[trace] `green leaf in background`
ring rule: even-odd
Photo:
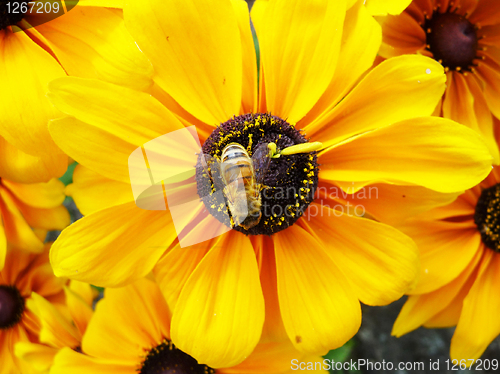
[[[77,164],[77,162],[73,162],[73,163],[69,165],[64,175],[58,179],[61,181],[67,186],[67,185],[72,183],[73,173],[75,168]]]
[[[354,340],[355,339],[351,339],[341,347],[334,350],[332,350],[325,355],[324,358],[330,360],[330,362],[344,362],[349,360],[352,353],[356,344]],[[330,373],[342,374],[345,373],[360,373],[356,370],[351,370],[347,371],[343,370],[330,370]]]

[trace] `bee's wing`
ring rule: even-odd
[[[221,168],[219,161],[215,158],[208,154],[200,154],[200,162],[204,170],[210,178],[215,187],[216,191],[223,191],[225,186],[222,179]]]
[[[262,184],[265,176],[269,168],[271,160],[271,151],[268,147],[268,143],[265,143],[258,146],[254,152],[252,157],[252,161],[254,169],[257,184]]]

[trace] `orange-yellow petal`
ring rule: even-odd
[[[8,242],[16,248],[22,249],[31,252],[41,252],[43,249],[43,244],[37,237],[22,215],[16,204],[16,198],[4,187],[0,185],[0,208],[6,237]]]
[[[68,164],[68,157],[63,154],[51,154],[38,156],[34,156],[23,152],[19,149],[7,142],[4,138],[0,136],[0,177],[13,181],[21,183],[32,183],[47,182],[51,179],[61,177],[66,171]]]
[[[461,191],[472,187],[484,179],[491,170],[492,158],[482,138],[475,132],[450,120],[436,117],[422,117],[399,122],[391,126],[366,133],[325,151],[321,156],[320,161],[322,165],[321,175],[324,180],[351,182],[386,182],[406,185],[408,184],[419,185],[439,192],[448,193]]]
[[[498,292],[498,286],[500,283],[500,255],[488,249],[483,257],[478,276],[468,295],[464,300],[463,307],[458,324],[451,342],[450,355],[452,359],[475,359],[479,358],[487,347],[500,333],[500,321],[498,318],[498,310],[500,310],[500,296]]]
[[[326,253],[321,243],[305,230],[296,224],[281,232],[275,234],[275,245],[278,293],[281,313],[287,334],[294,345],[299,351],[316,354],[325,354],[331,349],[341,346],[355,334],[359,328],[361,321],[361,312],[360,305],[354,291],[343,273]]]
[[[461,292],[465,284],[475,277],[470,277],[474,271],[478,262],[482,256],[482,252],[477,252],[474,259],[462,273],[449,283],[442,287],[434,291],[419,295],[410,295],[400,312],[394,324],[391,334],[398,337],[403,335],[427,323],[446,309]]]
[[[362,2],[358,1],[356,5],[347,12],[342,35],[342,41],[340,50],[340,54],[334,76],[326,90],[305,118],[299,122],[298,126],[303,127],[307,124],[316,119],[338,104],[341,100],[357,82],[363,73],[371,67],[379,49],[382,38],[382,31],[380,26],[368,13]]]
[[[138,147],[149,141],[169,132],[183,128],[179,120],[155,99],[147,94],[101,81],[69,77],[51,82],[49,96],[52,102],[63,112],[76,118],[66,118],[53,121],[49,124],[50,131],[55,140],[65,152],[78,162],[108,178],[126,183],[130,183],[128,160],[131,153]]]
[[[325,115],[304,128],[308,136],[312,136],[326,147],[361,133],[375,129],[388,126],[396,122],[416,117],[430,115],[434,110],[445,89],[445,78],[443,67],[435,61],[429,58],[421,56],[400,56],[383,62],[368,73],[338,105]]]
[[[364,2],[371,15],[377,16],[389,14],[396,15],[400,14],[411,2],[411,0],[368,0]]]
[[[257,76],[258,70],[256,52],[253,37],[250,26],[250,18],[247,1],[241,0],[231,0],[237,18],[240,34],[242,46],[243,74],[242,97],[242,107],[241,112],[246,113],[257,112]]]
[[[346,214],[340,210],[334,210],[327,206],[312,204],[300,224],[306,227],[307,231],[318,239],[329,256],[333,261],[343,272],[350,283],[356,296],[364,303],[370,305],[384,305],[400,298],[414,284],[418,274],[419,268],[418,250],[414,242],[407,236],[390,226],[375,221]]]
[[[14,351],[16,356],[30,365],[35,371],[42,373],[48,373],[52,365],[54,358],[58,351],[58,349],[47,345],[28,342],[19,342],[15,344]]]
[[[248,357],[259,341],[264,321],[264,301],[260,284],[257,264],[252,246],[249,239],[239,232],[231,231],[223,236],[206,255],[189,278],[180,295],[174,310],[171,334],[173,342],[178,348],[196,358],[199,362],[215,368],[234,366]]]
[[[252,14],[258,37],[262,62],[266,81],[265,85],[266,93],[267,109],[274,115],[287,119],[292,123],[299,121],[314,105],[326,89],[333,77],[339,54],[346,7],[345,0],[330,1],[322,0],[300,0],[292,2],[280,0],[267,3],[265,12],[257,11]]]
[[[104,177],[88,168],[81,165],[77,165],[73,174],[73,183],[67,186],[65,191],[68,196],[72,197],[81,213],[87,215],[97,211],[111,206],[123,204],[134,200],[130,184],[121,182]]]
[[[138,89],[148,88],[152,83],[153,69],[147,58],[143,55],[126,29],[121,15],[107,9],[77,7],[61,17],[38,26],[36,30],[42,34],[49,46],[65,69],[68,74],[85,78],[96,78]]]
[[[84,352],[95,357],[111,360],[128,365],[137,365],[145,350],[159,345],[165,338],[169,338],[170,311],[157,285],[149,279],[141,279],[125,287],[114,289],[106,289],[104,299],[97,304],[96,310],[89,324],[83,339],[82,347]]]
[[[50,372],[52,374],[88,374],[89,372],[103,374],[132,374],[136,373],[137,362],[135,365],[129,364],[130,365],[97,359],[74,351],[69,348],[63,348],[55,357],[53,365]]]
[[[61,153],[51,138],[48,131],[47,121],[61,115],[45,97],[48,83],[52,80],[64,76],[65,72],[55,59],[33,41],[23,32],[13,33],[6,30],[0,30],[0,53],[3,57],[0,61],[0,79],[3,87],[0,98],[0,111],[2,115],[2,121],[0,121],[0,132],[7,141],[22,151],[31,155],[38,156]]]
[[[421,294],[433,291],[452,281],[468,267],[480,249],[481,239],[476,226],[473,222],[467,222],[463,223],[439,221],[422,221],[413,222],[411,221],[401,227],[402,231],[406,233],[415,240],[420,250],[421,264],[420,278],[418,284],[415,289],[410,292],[413,294]]]
[[[463,74],[455,72],[447,72],[448,81],[448,85],[443,102],[443,116],[465,125],[483,135],[483,138],[487,144],[496,164],[500,163],[500,156],[498,146],[495,141],[493,119],[481,88],[474,77],[470,76],[465,77]]]
[[[22,184],[6,180],[2,180],[2,183],[20,200],[30,206],[38,208],[53,208],[62,204],[64,200],[64,184],[60,181],[56,179],[53,179],[46,183]]]
[[[207,0],[133,0],[126,3],[125,10],[125,19],[126,25],[141,49],[150,60],[155,68],[155,81],[185,109],[203,122],[214,125],[224,122],[240,112],[243,76],[242,71],[242,48],[239,30],[233,7],[230,0],[213,1]]]
[[[51,248],[50,257],[54,272],[59,277],[67,277],[105,287],[124,285],[144,276],[150,272],[162,254],[173,241],[176,235],[169,213],[164,211],[148,211],[140,209],[133,203],[127,203],[102,210],[82,218],[63,231]]]

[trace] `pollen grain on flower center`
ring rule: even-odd
[[[21,11],[25,8],[22,6],[30,1],[28,0],[0,0],[0,31],[6,28],[9,26],[14,25],[21,21],[24,17],[25,13]]]
[[[16,288],[12,286],[0,285],[0,330],[4,329],[8,329],[12,327],[18,323],[21,319],[24,311],[25,303],[24,299]]]
[[[461,71],[470,71],[472,66],[474,66],[474,61],[477,57],[478,43],[478,38],[475,26],[464,16],[450,12],[443,13],[435,12],[425,23],[423,26],[427,36],[427,49],[432,52],[434,58],[438,61],[447,69]]]
[[[478,200],[475,211],[474,220],[481,234],[483,243],[489,248],[496,252],[500,252],[500,183],[493,186],[482,191],[481,195]]]
[[[147,355],[139,371],[139,374],[215,374],[215,370],[205,365],[200,364],[191,356],[176,348],[172,342],[168,340],[164,340],[162,343],[148,351]]]
[[[314,194],[318,181],[318,166],[316,152],[292,154],[271,159],[268,169],[263,178],[260,194],[260,218],[255,226],[246,229],[241,225],[234,225],[230,209],[219,201],[210,198],[214,190],[213,182],[198,162],[196,175],[198,194],[203,201],[208,211],[221,222],[230,227],[247,235],[270,235],[283,230],[295,223],[302,215],[314,198]],[[235,117],[217,127],[203,144],[202,152],[220,160],[223,151],[228,144],[236,143],[246,149],[250,158],[257,148],[263,144],[276,143],[277,149],[282,150],[293,145],[307,143],[306,139],[299,131],[281,118],[266,114],[246,114]]]

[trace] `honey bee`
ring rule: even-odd
[[[261,191],[263,187],[263,180],[269,168],[270,162],[273,155],[273,148],[268,146],[268,144],[262,144],[258,146],[251,157],[243,146],[237,143],[230,143],[223,150],[221,156],[221,162],[215,158],[207,154],[202,154],[201,161],[202,166],[217,190],[222,190],[226,198],[228,207],[231,213],[233,221],[232,227],[241,226],[247,231],[258,224],[262,216],[261,207]]]

